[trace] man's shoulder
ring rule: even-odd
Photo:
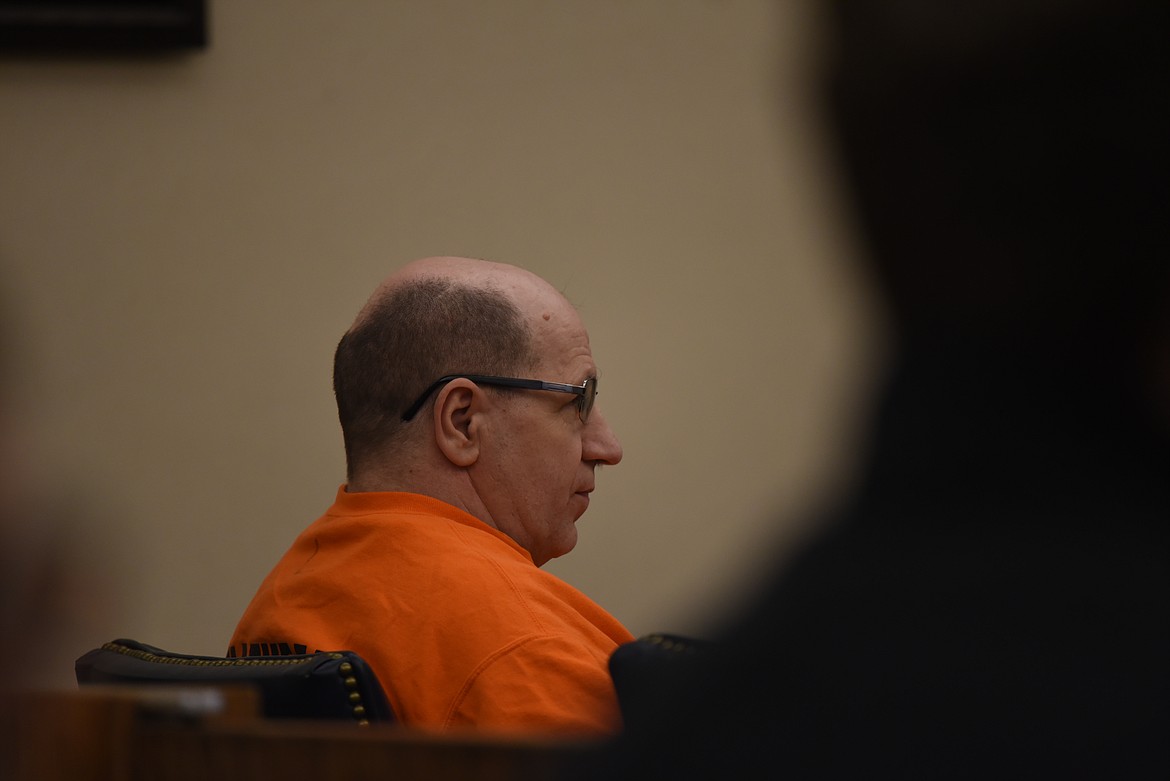
[[[446,589],[469,590],[490,587],[494,590],[538,572],[529,555],[511,539],[458,508],[434,498],[416,494],[388,493],[347,495],[301,532],[286,558],[300,574],[340,567],[361,569],[364,582],[371,585],[408,584]]]
[[[356,501],[339,502],[302,534],[297,546],[303,553],[292,562],[296,581],[317,571],[324,579],[334,581],[343,569],[346,584],[363,583],[350,599],[392,604],[402,600],[424,605],[471,620],[458,606],[466,603],[470,612],[489,610],[496,619],[524,626],[557,626],[582,620],[591,624],[609,625],[609,615],[570,584],[535,566],[528,554],[509,537],[461,510],[429,496],[389,494],[355,494]]]

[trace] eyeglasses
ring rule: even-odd
[[[445,384],[456,379],[467,379],[479,384],[530,390],[542,390],[569,393],[577,395],[576,404],[581,423],[587,422],[597,394],[597,378],[593,377],[586,380],[580,386],[546,381],[471,374],[458,374],[441,377],[429,386],[423,393],[402,415],[402,421],[409,421],[415,416],[432,393]]]

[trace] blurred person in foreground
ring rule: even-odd
[[[398,719],[410,726],[592,734],[616,731],[621,721],[606,661],[616,646],[633,638],[619,622],[571,586],[539,568],[549,560],[571,551],[577,540],[576,522],[588,508],[597,467],[621,461],[621,446],[595,403],[598,373],[585,328],[573,307],[548,282],[521,268],[482,260],[442,257],[416,261],[390,275],[373,294],[335,350],[334,384],[347,457],[347,480],[324,515],[304,531],[264,581],[238,625],[228,655],[271,655],[347,649],[362,655],[378,676]]]
[[[865,466],[823,533],[728,623],[719,652],[630,707],[626,733],[590,775],[614,778],[1170,778],[1170,548],[1170,259],[1167,155],[1167,7],[1164,2],[999,0],[959,5],[922,0],[838,0],[828,18],[835,36],[826,103],[871,259],[871,273],[893,316],[896,352],[867,433]]]

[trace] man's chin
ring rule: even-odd
[[[547,562],[565,555],[575,548],[578,538],[576,527],[570,524],[563,534],[559,535],[555,541],[548,547],[548,555],[544,562],[537,565],[540,566]]]

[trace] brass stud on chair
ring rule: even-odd
[[[338,665],[338,672],[343,678],[343,685],[349,690],[348,699],[352,706],[351,711],[359,726],[368,726],[370,722],[366,717],[366,709],[362,701],[361,693],[358,689],[358,679],[353,675],[355,671],[353,665],[348,661]]]

